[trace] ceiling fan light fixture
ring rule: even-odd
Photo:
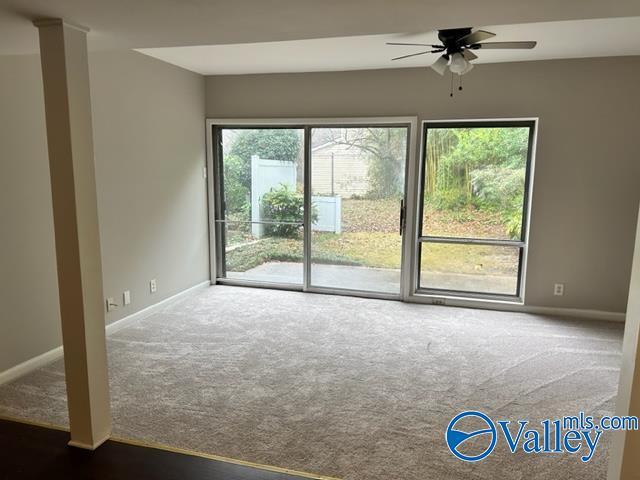
[[[431,68],[437,72],[438,74],[443,75],[445,74],[448,64],[448,58],[446,55],[442,55],[431,66]]]
[[[451,63],[449,66],[450,71],[460,75],[464,74],[468,70],[470,63],[465,59],[461,53],[454,53],[451,58]]]
[[[467,73],[473,69],[474,68],[474,64],[471,64],[473,63],[467,61],[467,66],[464,71],[459,74],[462,75],[463,75]]]

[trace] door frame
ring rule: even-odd
[[[416,185],[414,180],[417,176],[419,166],[418,131],[418,118],[414,116],[381,116],[375,117],[289,118],[207,118],[205,123],[206,129],[207,179],[209,230],[209,250],[211,283],[294,290],[330,294],[401,300],[408,300],[412,291],[412,264],[414,260],[413,237],[415,233],[416,205]],[[404,226],[402,238],[400,294],[393,294],[336,288],[314,287],[309,284],[311,263],[310,258],[311,237],[310,216],[305,213],[303,242],[304,262],[303,286],[232,279],[219,279],[217,275],[217,258],[216,215],[217,203],[216,180],[214,140],[214,127],[225,128],[241,127],[246,128],[253,126],[257,128],[278,127],[300,128],[304,130],[304,192],[305,212],[309,211],[311,203],[311,147],[310,136],[311,128],[346,127],[365,126],[402,126],[408,128],[407,154],[405,168],[404,200],[405,204]]]

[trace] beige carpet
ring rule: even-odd
[[[539,420],[584,411],[597,416],[613,412],[620,356],[623,325],[520,314],[406,304],[398,302],[217,286],[195,294],[108,337],[114,434],[256,462],[355,480],[498,479],[598,479],[605,478],[608,438],[606,433],[592,461],[584,464],[576,456],[511,454],[502,441],[490,457],[473,465],[459,461],[448,452],[443,435],[449,420],[463,409],[476,408],[495,418]],[[0,413],[63,425],[67,423],[62,362],[58,362],[0,388]]]

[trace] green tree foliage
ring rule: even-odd
[[[246,173],[243,161],[236,155],[228,154],[224,159],[224,190],[226,209],[227,214],[235,219],[246,220],[250,220],[250,191],[245,181],[245,177]]]
[[[281,184],[278,188],[273,188],[268,192],[264,194],[261,200],[261,206],[263,218],[276,222],[291,222],[299,224],[265,224],[265,235],[274,237],[297,238],[299,235],[304,216],[304,199],[303,194],[294,190],[285,184]],[[314,223],[318,217],[315,207],[312,209],[311,220]]]
[[[471,177],[476,205],[487,210],[500,213],[508,235],[512,238],[519,238],[522,220],[522,212],[525,176],[525,168],[511,168],[499,166],[491,166],[471,171]]]
[[[297,130],[287,129],[249,129],[245,130],[241,130],[234,139],[229,150],[228,154],[239,158],[242,165],[242,179],[245,186],[250,189],[251,181],[251,157],[257,154],[260,158],[295,162],[297,160],[301,150],[301,139]]]
[[[528,128],[510,127],[506,128],[446,128],[429,130],[426,148],[425,202],[431,202],[437,209],[452,210],[468,207],[474,207],[501,214],[508,235],[513,238],[518,238],[520,233],[528,141]]]
[[[256,155],[262,158],[295,162],[301,150],[301,139],[297,131],[289,129],[240,129],[231,142],[230,149],[224,154],[224,186],[227,214],[237,219],[250,220],[251,156]]]

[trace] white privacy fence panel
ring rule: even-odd
[[[317,220],[312,224],[312,229],[316,231],[322,231],[340,233],[341,231],[341,196],[312,196],[312,202],[318,215]]]
[[[290,161],[263,159],[256,155],[251,156],[251,221],[256,222],[263,221],[261,213],[260,205],[263,195],[272,189],[278,187],[282,184],[285,184],[295,191],[297,175],[295,163]],[[264,225],[252,223],[252,235],[259,238],[263,235]]]
[[[288,186],[295,191],[297,180],[297,170],[294,162],[261,158],[255,154],[251,158],[251,222],[258,222],[271,219],[263,219],[260,205],[264,194],[284,184]],[[312,230],[341,233],[341,196],[313,196],[312,201],[317,213],[317,219],[312,226]],[[252,236],[259,238],[264,235],[264,225],[259,223],[252,223]]]

